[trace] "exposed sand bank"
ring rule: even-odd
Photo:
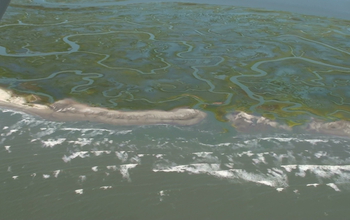
[[[136,125],[159,124],[193,125],[201,121],[206,117],[206,113],[199,110],[182,108],[169,111],[154,110],[142,111],[121,111],[113,110],[97,107],[93,107],[79,103],[71,99],[67,99],[61,100],[49,105],[28,103],[24,97],[14,95],[11,91],[0,88],[0,106],[2,106],[32,114],[51,120],[64,121],[89,121],[109,124],[118,125]]]
[[[348,121],[343,121],[343,120],[331,122],[325,122],[318,120],[313,119],[309,124],[308,123],[306,130],[313,132],[324,134],[334,135],[338,136],[349,137],[350,139],[350,122]]]
[[[279,130],[290,131],[293,129],[287,125],[281,124],[275,121],[273,121],[262,116],[256,116],[248,114],[244,112],[234,112],[236,113],[231,113],[226,115],[226,117],[239,132],[244,132],[242,133],[249,132],[247,133],[256,132],[260,133],[266,131]]]
[[[225,115],[226,117],[239,132],[246,133],[257,132],[259,133],[264,132],[279,131],[286,132],[291,131],[294,129],[285,124],[280,123],[266,118],[262,116],[256,116],[248,114],[244,112],[236,112]],[[346,121],[342,120],[330,122],[312,119],[304,125],[303,125],[298,128],[302,131],[327,135],[331,135],[350,138],[350,121]]]

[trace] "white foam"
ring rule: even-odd
[[[61,171],[62,170],[57,170],[53,171],[53,174],[56,179],[58,176]]]
[[[163,158],[164,154],[156,154],[152,155],[159,159],[162,158]]]
[[[89,157],[89,152],[87,151],[80,151],[73,153],[74,154],[68,156],[64,155],[62,158],[62,159],[64,162],[68,162],[75,158],[79,157],[82,158]]]
[[[235,177],[231,170],[220,170],[216,171],[213,171],[208,174],[221,178],[229,179],[233,179]]]
[[[197,155],[199,157],[205,157],[210,155],[214,153],[212,152],[194,152],[193,154]]]
[[[89,152],[95,155],[95,156],[99,156],[103,154],[103,153],[108,154],[112,153],[110,152],[112,151],[91,151]]]
[[[40,139],[41,138],[45,136],[47,136],[51,134],[52,134],[57,131],[57,127],[50,127],[52,128],[48,128],[44,130],[41,130],[43,131],[37,133],[35,136]]]
[[[97,172],[98,170],[98,166],[95,166],[91,168],[94,172]]]
[[[57,145],[59,145],[63,143],[66,139],[67,138],[60,138],[56,139],[51,139],[45,140],[47,141],[41,140],[41,141],[44,147],[49,147],[51,148]]]
[[[82,133],[84,133],[90,131],[101,131],[114,132],[111,130],[106,129],[90,128],[63,128],[60,130],[69,131],[78,131]]]
[[[107,190],[108,189],[112,189],[112,186],[101,186],[100,189]]]
[[[277,188],[275,189],[279,192],[281,192],[285,189],[283,188]]]
[[[122,174],[123,178],[129,181],[129,182],[131,181],[130,177],[129,170],[136,167],[139,164],[122,164],[124,165],[120,165],[120,173]]]
[[[349,172],[350,170],[350,165],[299,165],[299,170],[302,172],[309,171],[313,173],[319,177],[326,178],[330,178],[334,176],[335,175],[348,175],[343,171]]]
[[[266,137],[262,138],[258,138],[261,140],[265,140],[269,141],[272,140],[276,140],[280,142],[290,142],[292,140],[297,140],[294,138],[289,138],[275,137]]]
[[[79,189],[75,190],[75,193],[80,195],[83,194],[83,189]]]
[[[6,132],[5,136],[8,136],[12,135],[12,134],[17,132],[19,130],[17,129],[12,129],[7,133]]]
[[[220,161],[218,157],[213,155],[212,156],[213,152],[194,152],[196,153],[192,153],[197,156],[195,158],[194,156],[195,161],[193,162],[198,163],[220,163]]]
[[[4,130],[8,129],[9,127],[8,126],[4,126],[3,129]]]
[[[139,158],[139,157],[135,155],[136,156],[131,157],[130,160],[131,163],[135,163],[140,164],[141,162],[141,158]]]
[[[105,167],[109,170],[117,171],[116,170],[118,169],[116,165],[110,165]]]
[[[317,187],[319,184],[317,183],[312,183],[314,184],[307,184],[306,186],[310,187],[309,186]]]
[[[244,156],[242,155],[248,155],[246,156],[250,157],[254,155],[255,154],[250,151],[244,151],[246,152],[238,153],[236,154],[240,157]]]
[[[222,178],[234,180],[241,180],[249,182],[253,182],[277,188],[278,187],[288,187],[288,181],[287,177],[282,170],[276,168],[272,169],[268,169],[268,174],[256,173],[250,173],[242,169],[238,169],[220,170],[220,164],[198,163],[200,164],[179,165],[173,166],[164,166],[158,165],[152,170],[155,172],[170,172],[185,173],[185,172],[193,174],[206,174],[218,177],[218,178]]]
[[[12,146],[4,146],[5,150],[9,153],[11,153],[10,147]]]
[[[326,184],[326,185],[332,188],[336,191],[338,192],[341,191],[337,186],[337,185],[333,183],[330,183]]]
[[[255,164],[261,164],[259,163],[267,164],[265,159],[264,154],[267,154],[265,153],[258,153],[257,156],[259,158],[256,158],[252,159]]]
[[[327,156],[327,152],[321,151],[319,151],[314,154],[316,158],[319,158]]]
[[[297,166],[299,165],[282,165],[281,167],[285,169],[287,172],[291,172],[293,170],[297,169]]]
[[[88,178],[84,175],[80,175],[79,177],[79,181],[82,182],[83,182]]]
[[[158,167],[155,169],[153,169],[153,172],[179,172],[177,173],[189,172],[194,174],[209,173],[210,173],[214,171],[219,171],[220,165],[221,164],[214,164],[202,163],[198,163],[200,164],[181,165],[170,167]]]
[[[117,134],[127,134],[132,132],[132,130],[127,130],[123,131],[118,131]]]
[[[162,203],[164,197],[170,195],[164,190],[160,190],[162,191],[159,191],[158,195],[159,193],[159,199]]]
[[[309,139],[295,138],[291,138],[275,137],[266,137],[262,138],[257,138],[260,140],[268,140],[266,141],[276,140],[280,142],[286,142],[288,143],[292,141],[299,142],[307,142],[312,144],[315,145],[318,143],[327,143],[330,141],[327,139]]]
[[[227,167],[232,169],[234,167],[234,163],[225,163],[224,165]]]
[[[36,175],[36,173],[32,173],[30,176],[34,178]]]
[[[116,151],[115,153],[119,160],[121,160],[122,163],[123,161],[123,163],[127,161],[128,157],[128,153],[124,151],[119,151],[121,152]]]
[[[212,144],[203,143],[199,142],[200,145],[211,147],[218,147],[227,146],[225,147],[232,145],[232,143],[226,143]],[[182,141],[186,143],[189,141]]]
[[[50,175],[48,174],[43,174],[43,178],[46,179],[50,178]]]
[[[165,194],[164,190],[161,190],[159,193],[160,196],[164,196]]]
[[[319,179],[332,179],[336,183],[340,183],[349,182],[350,180],[350,165],[283,165],[285,166],[281,166],[289,172],[292,170],[298,171],[294,174],[300,177],[304,177],[308,174],[312,174],[316,176]]]
[[[69,141],[69,143],[73,143],[75,145],[79,145],[81,147],[88,145],[90,145],[92,143],[93,139],[94,138],[79,138],[75,141]]]
[[[286,187],[288,186],[288,181],[287,176],[283,173],[274,172],[270,172],[266,174],[258,173],[250,173],[244,170],[238,169],[234,170],[232,170],[235,175],[235,178],[241,179],[249,182],[253,182],[273,187],[277,188]]]

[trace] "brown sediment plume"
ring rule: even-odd
[[[170,111],[153,110],[139,111],[120,111],[97,107],[92,107],[88,105],[77,102],[71,99],[67,99],[61,100],[49,105],[45,105],[32,103],[28,103],[24,97],[14,95],[10,90],[0,89],[0,106],[2,106],[18,110],[31,114],[37,115],[46,119],[61,121],[87,121],[118,125],[138,125],[161,124],[192,125],[193,125],[201,121],[206,117],[206,113],[196,109],[191,109],[181,108]]]

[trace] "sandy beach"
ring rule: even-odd
[[[49,105],[37,104],[28,102],[25,98],[14,94],[9,90],[0,88],[0,106],[22,111],[31,114],[36,115],[49,120],[64,121],[87,121],[117,125],[138,125],[161,124],[192,125],[198,123],[206,117],[206,113],[199,110],[193,109],[180,108],[169,111],[154,110],[138,111],[120,111],[105,109],[107,108],[93,107],[79,103],[71,99],[66,99],[57,101]]]

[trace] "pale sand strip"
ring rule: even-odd
[[[239,132],[247,133],[258,132],[258,133],[275,131],[282,132],[288,132],[292,131],[292,128],[284,124],[279,123],[266,118],[262,116],[256,116],[248,114],[244,112],[234,112],[226,115],[226,117]],[[308,132],[314,133],[344,137],[350,138],[350,121],[341,120],[330,122],[312,119],[300,128]]]
[[[330,122],[324,122],[319,120],[313,119],[307,126],[307,128],[306,128],[308,131],[315,132],[323,134],[334,135],[338,136],[349,137],[350,139],[350,121],[346,121],[342,120]]]
[[[35,104],[29,103],[22,97],[14,95],[11,91],[0,88],[0,106],[2,106],[32,114],[51,120],[64,121],[87,121],[118,125],[136,125],[159,124],[193,125],[199,122],[205,118],[207,114],[199,110],[182,108],[181,108],[170,111],[152,110],[142,111],[123,111],[111,110],[99,107],[93,107],[79,103],[71,99],[67,99],[61,100],[49,105]]]

